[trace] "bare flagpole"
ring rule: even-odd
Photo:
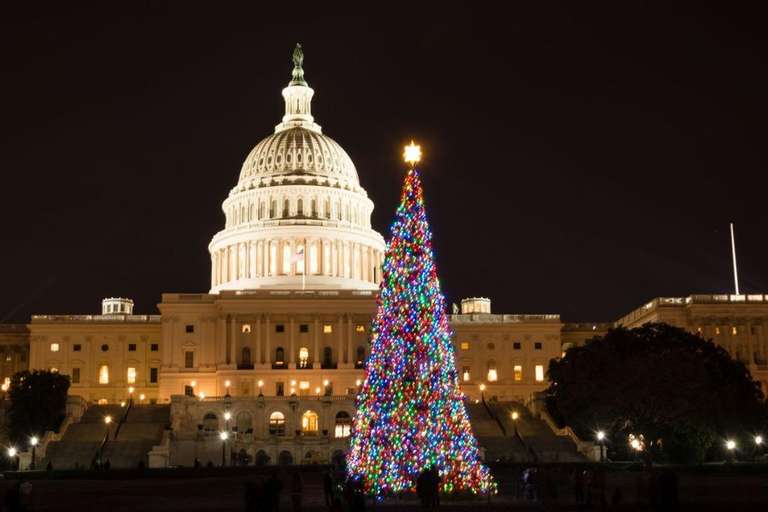
[[[734,272],[735,290],[736,295],[740,295],[739,288],[737,268],[736,253],[735,244],[734,227],[733,223],[730,223],[730,227],[732,246],[733,268]]]

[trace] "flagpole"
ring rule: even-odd
[[[734,272],[735,291],[736,295],[740,295],[739,290],[738,276],[737,269],[736,253],[735,244],[734,227],[733,223],[730,223],[730,229],[732,245],[733,268]]]

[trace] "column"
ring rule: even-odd
[[[295,357],[295,319],[294,315],[290,315],[289,324],[289,368],[294,369],[296,368]]]
[[[236,320],[236,315],[232,314],[230,317],[230,365],[237,365],[236,340],[236,327],[237,329]]]
[[[162,365],[169,367],[173,365],[174,342],[173,335],[173,325],[175,318],[173,317],[163,317],[162,322],[162,338],[163,356]],[[90,344],[86,344],[86,348],[90,350]],[[43,354],[46,352],[40,351],[37,352]],[[41,367],[43,362],[44,361],[39,361]],[[31,363],[29,367],[33,367]],[[34,354],[34,351],[29,351]]]
[[[355,356],[353,350],[353,330],[352,325],[353,315],[349,314],[347,316],[347,357],[346,362],[351,365],[354,365],[355,361]]]
[[[315,369],[321,368],[322,362],[322,355],[320,351],[320,326],[318,314],[314,316],[313,332],[314,344],[313,367]]]
[[[254,327],[255,331],[255,350],[256,354],[254,363],[257,365],[261,365],[263,363],[263,359],[261,351],[261,315],[256,315],[255,323]]]
[[[344,352],[343,327],[343,315],[339,314],[338,316],[337,329],[338,350],[337,359],[338,367],[341,367],[344,360],[343,356]]]
[[[265,322],[265,351],[264,364],[271,366],[272,361],[271,356],[270,336],[271,332],[270,318],[268,314],[264,314]]]
[[[219,367],[228,364],[227,351],[226,315],[218,315],[217,324],[217,350],[218,354],[217,358]]]
[[[211,271],[211,288],[214,288],[217,284],[217,271],[216,273],[217,267],[217,253],[213,252],[211,255],[212,268]]]
[[[258,246],[256,241],[252,241],[250,245],[250,256],[249,260],[250,262],[249,275],[251,279],[255,279],[259,272],[257,264],[258,254]]]
[[[751,326],[748,319],[745,319],[743,325],[744,332],[747,339],[748,355],[748,367],[752,370],[756,369],[755,365],[756,361],[754,355],[754,347],[753,338],[751,332]]]

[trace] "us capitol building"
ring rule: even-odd
[[[312,115],[313,91],[304,79],[302,50],[297,46],[291,82],[282,90],[286,112],[272,134],[257,144],[244,161],[238,181],[222,204],[226,224],[207,245],[211,256],[211,290],[204,294],[163,293],[159,315],[134,315],[131,299],[113,298],[103,300],[101,314],[67,315],[34,315],[28,325],[0,325],[0,362],[6,383],[14,372],[29,368],[57,370],[72,377],[70,392],[93,404],[118,404],[132,398],[135,403],[171,403],[172,441],[166,463],[189,465],[194,458],[215,460],[220,446],[217,435],[225,426],[236,431],[237,450],[243,449],[259,463],[338,459],[347,447],[356,396],[369,350],[368,337],[375,311],[386,241],[371,226],[372,202],[361,185],[355,165],[339,144],[324,134]],[[635,327],[649,321],[664,321],[715,340],[746,365],[768,394],[768,295],[723,295],[654,299],[612,323],[568,324],[556,314],[493,314],[489,298],[467,298],[449,315],[459,376],[468,399],[521,400],[546,388],[545,374],[549,359],[563,357],[569,348],[616,325]]]

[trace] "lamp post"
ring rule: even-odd
[[[197,394],[195,393],[196,381],[194,380],[192,380],[190,384],[190,385],[192,389],[192,396],[194,396]]]
[[[4,382],[0,387],[3,393],[2,397],[3,413],[3,433],[5,434],[7,428],[6,413],[6,393],[9,388],[9,382]]]
[[[225,452],[226,448],[226,441],[228,437],[228,436],[227,432],[221,432],[220,434],[220,438],[222,441],[222,457],[221,466],[224,467],[226,466],[226,456]]]
[[[30,440],[30,444],[32,447],[32,455],[31,466],[30,466],[33,471],[37,468],[35,467],[36,461],[36,447],[38,443],[38,438],[33,436]]]
[[[229,387],[230,389],[231,383],[228,379],[225,383],[226,392],[225,396],[230,396]]]
[[[259,396],[263,396],[263,387],[264,383],[263,380],[259,380],[258,382],[259,392]]]
[[[14,459],[17,454],[17,450],[13,447],[12,447],[8,449],[8,454],[10,462],[11,469],[13,469],[14,461]]]
[[[108,441],[109,431],[109,427],[112,421],[112,417],[111,416],[107,416],[104,418],[105,424],[105,436]]]
[[[140,397],[140,402],[142,405],[144,401],[146,397],[145,398],[145,394],[141,394]]]
[[[485,384],[480,384],[479,388],[481,392],[481,399],[484,403],[484,392],[486,388]]]
[[[323,382],[324,387],[325,391],[325,395],[329,395],[330,394],[329,385],[330,384],[329,380],[325,379]]]
[[[600,461],[603,462],[605,461],[603,446],[604,448],[604,442],[605,436],[604,432],[600,431],[597,434],[597,436],[600,448]]]
[[[129,394],[129,404],[131,404],[132,406],[133,401],[132,396],[135,389],[132,385],[128,388]]]
[[[729,464],[733,462],[734,456],[734,450],[736,449],[736,445],[735,441],[731,440],[726,441],[727,454],[726,463]]]
[[[514,434],[516,438],[518,435],[517,421],[519,417],[519,413],[517,411],[513,411],[512,413],[512,417],[514,424]]]

